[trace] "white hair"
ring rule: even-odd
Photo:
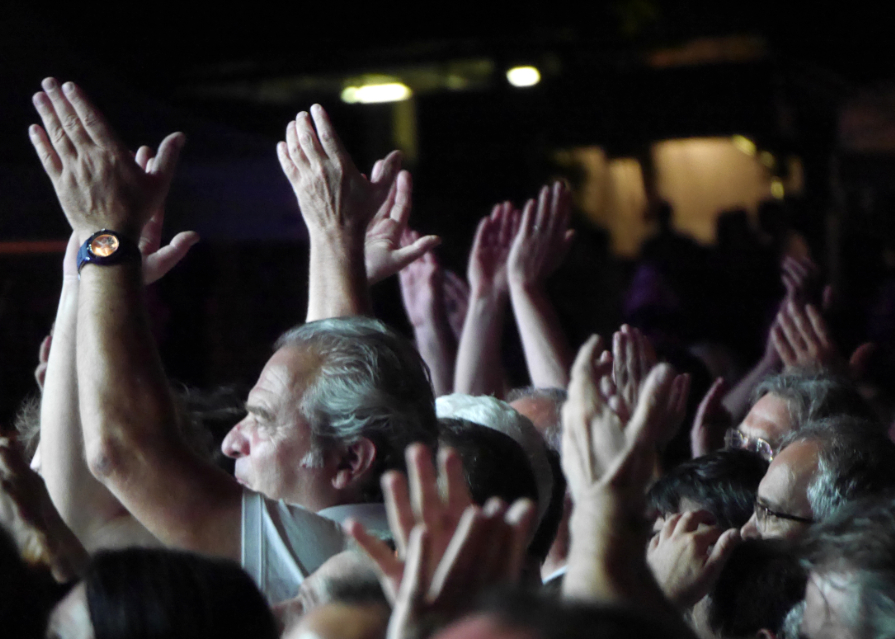
[[[436,398],[436,413],[438,418],[460,418],[496,430],[510,437],[520,445],[529,461],[536,480],[538,496],[538,525],[543,518],[551,501],[553,488],[553,473],[547,456],[545,442],[530,420],[514,409],[507,403],[490,396],[474,396],[458,393]]]

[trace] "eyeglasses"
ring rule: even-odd
[[[814,523],[814,519],[775,511],[763,504],[757,498],[754,502],[754,509],[756,520],[760,528],[765,528],[770,521],[772,517],[777,519],[788,520],[808,524]]]
[[[773,447],[767,440],[760,438],[747,437],[735,428],[729,429],[725,435],[725,446],[729,449],[738,449],[747,450],[756,453],[769,462],[772,461],[775,453]]]

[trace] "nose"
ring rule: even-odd
[[[756,539],[761,537],[760,531],[758,530],[757,525],[756,516],[754,512],[749,520],[743,526],[740,531],[740,534],[743,539]]]
[[[243,431],[243,427],[245,419],[235,425],[228,433],[222,442],[221,447],[222,452],[227,456],[235,459],[249,455],[250,447],[249,440]]]

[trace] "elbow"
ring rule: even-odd
[[[106,438],[99,438],[85,446],[85,453],[87,466],[91,474],[98,480],[103,483],[120,474],[126,466],[123,453],[123,448],[119,442]]]

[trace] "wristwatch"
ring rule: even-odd
[[[113,231],[104,229],[95,233],[82,244],[79,250],[77,258],[77,266],[79,275],[83,265],[90,263],[100,265],[113,265],[131,261],[141,260],[141,255],[138,247],[133,241]]]

